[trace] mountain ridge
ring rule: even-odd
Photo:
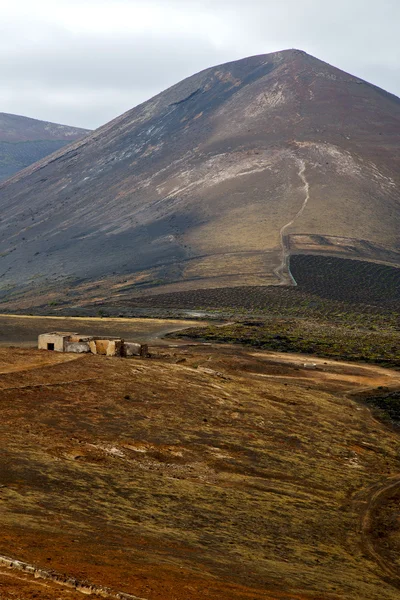
[[[80,128],[67,126],[23,116],[0,112],[0,181],[12,176],[28,166],[58,150],[69,143],[86,135],[88,130]]]
[[[400,99],[299,50],[287,50],[267,55],[255,56],[207,69],[169,88],[78,141],[33,165],[0,185],[0,202],[5,216],[0,228],[9,235],[29,226],[29,243],[18,243],[13,250],[3,242],[1,265],[3,283],[25,293],[32,284],[25,284],[34,271],[43,293],[55,285],[74,286],[77,298],[91,282],[103,295],[141,293],[141,289],[165,290],[244,285],[268,285],[291,284],[284,254],[299,252],[331,253],[368,260],[382,260],[398,267],[400,216],[399,206],[400,124]],[[16,278],[16,266],[29,256],[30,268]],[[17,203],[21,208],[17,219],[8,212]],[[306,207],[300,212],[307,184],[309,193]],[[362,255],[357,255],[360,244],[357,240],[366,240]],[[325,242],[318,248],[315,236],[323,236]],[[22,208],[29,204],[34,217]]]

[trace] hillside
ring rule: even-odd
[[[132,360],[11,348],[0,348],[0,385],[2,410],[0,488],[1,501],[0,594],[3,600],[78,600],[81,591],[114,600],[397,600],[400,586],[400,531],[398,513],[400,490],[398,433],[376,418],[361,400],[368,389],[367,404],[384,402],[389,390],[400,390],[399,371],[303,356],[207,345],[201,346],[151,348],[152,358]]]
[[[208,69],[178,84],[48,158],[42,160],[0,186],[1,232],[0,256],[1,294],[5,310],[17,306],[22,310],[55,301],[65,301],[71,306],[120,299],[124,304],[141,294],[239,286],[291,285],[295,282],[289,270],[289,256],[308,254],[377,262],[397,270],[400,264],[400,99],[296,49],[250,58]]]
[[[51,123],[12,114],[0,113],[0,180],[10,177],[19,171],[59,149],[71,142],[81,138],[87,134],[89,130]]]

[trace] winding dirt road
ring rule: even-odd
[[[400,589],[400,573],[398,567],[392,564],[383,556],[380,553],[375,546],[373,540],[371,533],[371,524],[374,511],[386,501],[395,491],[400,490],[400,473],[390,478],[384,485],[377,488],[376,486],[371,489],[365,501],[366,505],[361,517],[361,531],[363,548],[369,555],[391,579],[392,584]]]

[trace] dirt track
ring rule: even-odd
[[[373,513],[377,511],[381,505],[384,505],[387,500],[393,493],[400,490],[400,474],[391,477],[384,485],[377,488],[375,487],[368,491],[363,502],[366,506],[362,512],[361,521],[362,542],[365,550],[369,555],[379,566],[385,574],[389,576],[393,585],[400,589],[400,570],[396,565],[388,561],[387,557],[381,554],[374,544],[374,540],[371,529]]]
[[[299,176],[304,185],[305,197],[301,207],[294,217],[280,229],[279,235],[282,250],[281,257],[281,264],[274,270],[274,274],[280,279],[280,285],[286,285],[290,284],[296,286],[298,285],[291,272],[288,260],[289,258],[289,250],[286,243],[285,234],[286,230],[293,225],[296,220],[302,215],[306,207],[310,197],[310,191],[308,182],[305,175],[306,166],[304,161],[300,162]]]

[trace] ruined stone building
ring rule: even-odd
[[[89,353],[110,356],[118,356],[122,357],[139,356],[144,357],[148,355],[148,349],[147,345],[138,343],[128,342],[121,338],[107,337],[86,336],[71,332],[52,332],[39,335],[38,342],[38,349],[60,352]]]

